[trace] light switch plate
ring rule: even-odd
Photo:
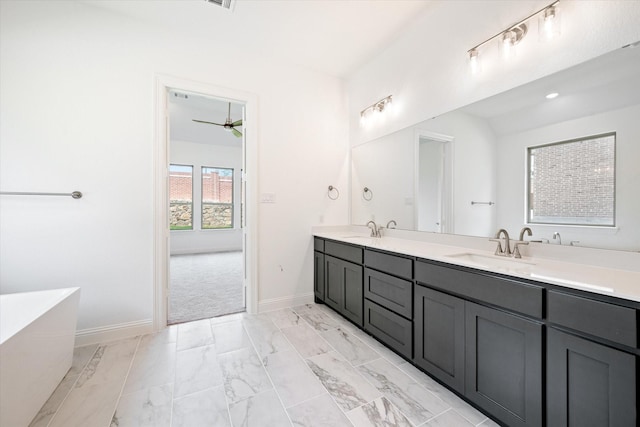
[[[260,199],[261,203],[275,203],[276,201],[276,194],[274,193],[262,193]]]

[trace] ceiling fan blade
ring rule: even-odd
[[[220,124],[206,121],[200,120],[192,119],[192,121],[200,123],[211,124],[213,125],[224,126],[224,124]]]
[[[241,136],[242,138],[242,133],[237,130],[238,129],[232,128],[232,132],[235,136],[240,138]]]
[[[232,124],[232,126],[242,126],[242,123],[243,125],[241,118],[240,120],[234,121]]]

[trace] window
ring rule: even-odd
[[[189,230],[193,229],[193,166],[171,164],[169,167],[169,180],[170,230]]]
[[[615,132],[530,148],[528,150],[529,179],[528,184],[528,223],[561,224],[596,226],[614,226],[615,188]]]
[[[202,229],[210,229],[233,228],[233,169],[208,167],[202,167]]]

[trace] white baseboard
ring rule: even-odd
[[[312,291],[311,293],[268,299],[259,301],[258,306],[258,312],[261,313],[280,309],[287,308],[310,303],[314,303],[314,294]]]
[[[128,338],[153,332],[153,320],[144,320],[124,323],[80,330],[76,331],[75,345],[76,347]]]

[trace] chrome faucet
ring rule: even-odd
[[[371,220],[367,222],[366,226],[368,227],[371,225],[372,225],[371,230],[371,237],[380,237],[380,232],[376,224],[373,220]]]
[[[561,237],[559,232],[554,232],[553,236],[553,240],[558,240],[558,244],[561,245],[562,245],[561,241]]]
[[[396,228],[397,224],[395,220],[391,220],[387,223],[386,227],[387,229]],[[391,227],[391,225],[393,222],[393,227]]]
[[[495,252],[495,255],[506,256],[511,256],[512,254],[510,246],[510,240],[508,232],[504,229],[499,229],[496,235],[495,239],[490,240],[495,241],[499,244],[498,245]],[[505,242],[505,248],[503,251],[500,239],[501,234],[504,234]]]

